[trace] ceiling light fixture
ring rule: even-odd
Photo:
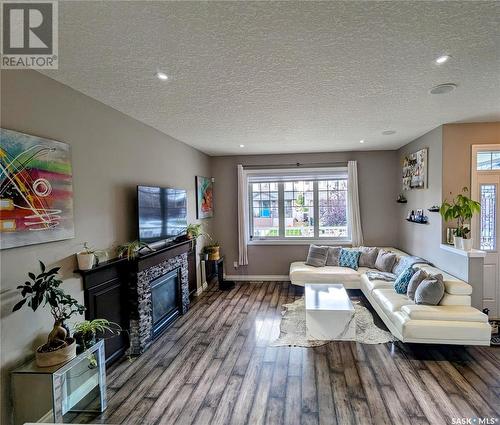
[[[443,64],[448,61],[451,57],[450,55],[441,55],[443,56],[440,56],[434,61],[439,65]]]
[[[165,73],[161,71],[157,71],[159,72],[156,72],[155,76],[159,79],[163,81],[165,81],[169,79],[168,75]]]
[[[431,94],[445,94],[450,92],[456,89],[457,85],[453,83],[444,83],[433,87],[429,92]]]
[[[359,143],[363,144],[365,141],[364,140],[360,140]]]
[[[246,146],[244,144],[240,144],[239,146],[240,148],[244,148]]]
[[[382,135],[392,135],[396,133],[396,131],[392,130],[384,130],[386,131],[382,131]]]

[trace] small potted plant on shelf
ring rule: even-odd
[[[133,241],[117,246],[117,252],[119,259],[124,257],[128,260],[132,260],[136,258],[141,250],[145,249],[149,252],[156,251],[146,243],[137,240]]]
[[[28,273],[30,280],[17,287],[20,291],[23,299],[16,304],[13,308],[14,313],[26,304],[35,312],[40,306],[44,307],[48,305],[54,320],[53,330],[49,333],[46,343],[37,348],[35,355],[36,357],[36,364],[40,367],[47,367],[56,365],[70,360],[76,356],[76,344],[74,338],[70,337],[69,329],[65,322],[71,317],[76,314],[82,314],[86,308],[79,304],[77,300],[64,292],[60,287],[62,281],[58,277],[60,267],[56,267],[47,271],[44,263],[40,261],[40,265],[41,273],[37,275],[33,273]]]
[[[208,260],[210,260],[215,261],[220,259],[220,244],[216,241],[212,241],[208,246],[207,244],[204,248],[204,253],[205,251],[208,255]]]
[[[191,223],[193,224],[189,224],[186,228],[186,235],[187,239],[191,240],[195,240],[196,239],[204,234],[202,230],[202,224],[198,223]]]
[[[91,270],[95,262],[95,251],[89,247],[88,242],[83,242],[83,251],[81,251],[76,254],[77,258],[78,268],[81,270]]]
[[[439,212],[445,221],[457,220],[457,227],[454,236],[454,245],[456,248],[463,249],[468,251],[472,249],[472,240],[470,237],[470,229],[468,224],[474,215],[474,214],[479,213],[481,208],[480,203],[473,200],[467,196],[468,188],[464,187],[461,194],[459,194],[449,203],[445,200],[441,206]]]
[[[96,338],[97,334],[103,334],[108,331],[112,334],[118,334],[122,329],[117,323],[111,322],[106,319],[95,319],[90,321],[88,320],[83,321],[76,324],[73,329],[78,351],[82,352],[84,351],[96,343]]]

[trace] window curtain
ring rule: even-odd
[[[353,246],[359,246],[363,244],[363,239],[361,221],[358,187],[357,161],[348,161],[348,212],[351,229],[351,238]]]
[[[247,178],[242,165],[237,165],[238,181],[238,239],[239,255],[238,262],[241,266],[248,265],[248,253],[247,249],[248,241],[248,215],[249,215],[247,207],[248,191],[248,185]]]

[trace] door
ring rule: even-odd
[[[500,145],[482,145],[473,147],[472,174],[472,198],[481,202],[481,212],[474,220],[472,228],[475,247],[487,252],[484,261],[483,294],[483,308],[490,309],[489,318],[500,318],[500,257],[498,231],[498,225],[499,221],[498,214],[500,182]]]

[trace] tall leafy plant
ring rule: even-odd
[[[455,233],[456,236],[466,238],[470,231],[469,227],[465,227],[465,224],[469,222],[475,213],[479,213],[481,208],[480,203],[471,199],[467,196],[468,188],[464,187],[461,193],[454,198],[451,203],[444,201],[440,208],[440,213],[445,221],[457,220],[457,229]]]
[[[33,273],[28,273],[30,280],[17,287],[23,299],[18,302],[13,308],[14,312],[22,308],[25,304],[34,311],[41,307],[49,306],[54,322],[53,328],[48,337],[47,343],[45,347],[48,351],[55,348],[62,348],[66,343],[65,341],[68,336],[68,332],[64,326],[64,322],[74,315],[83,313],[85,309],[84,305],[79,304],[77,300],[64,292],[60,287],[62,280],[58,278],[60,267],[57,267],[47,270],[45,264],[39,261],[41,273],[37,275]]]

